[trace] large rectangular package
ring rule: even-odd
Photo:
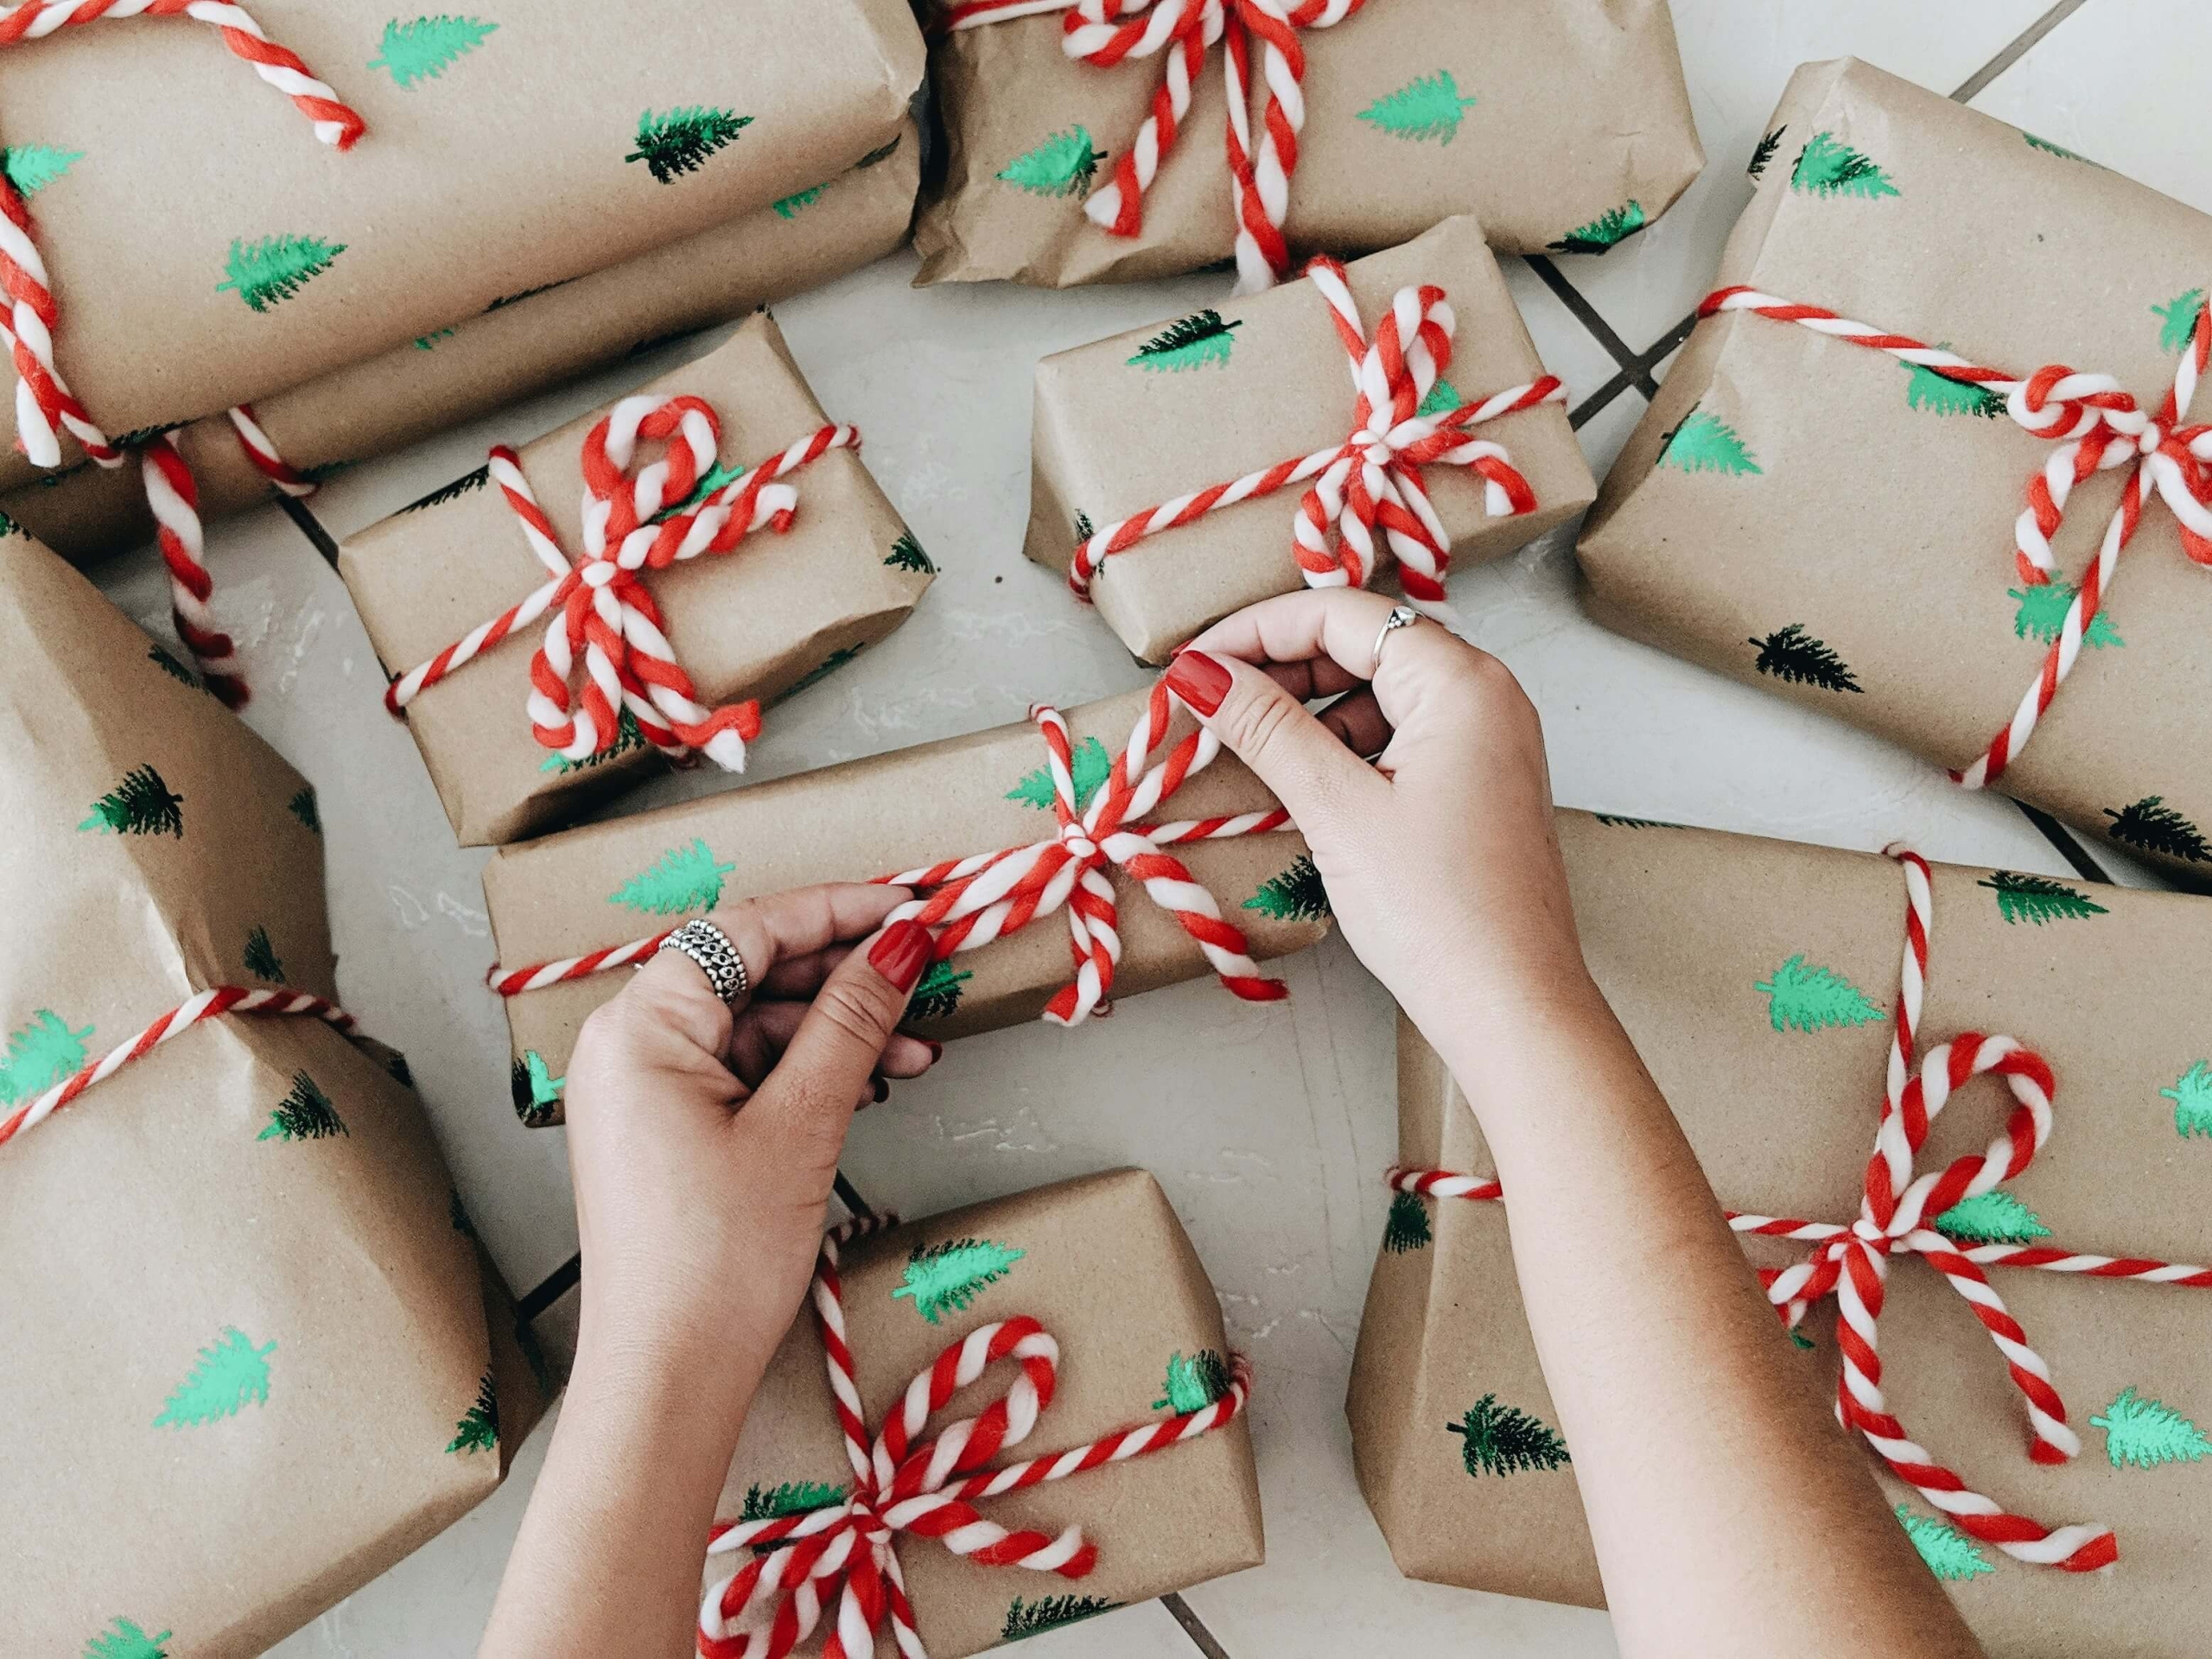
[[[1974,1491],[2043,1526],[2106,1522],[2116,1532],[2117,1569],[2075,1573],[2024,1562],[1976,1538],[1868,1455],[1904,1528],[1994,1659],[2189,1659],[2202,1652],[2202,1542],[2212,1522],[2212,1274],[2170,1284],[2158,1264],[2212,1262],[2212,1024],[2197,968],[2212,945],[2212,899],[1939,865],[1932,869],[1926,979],[1914,1065],[1977,1033],[2013,1036],[2056,1073],[2051,1134],[2024,1169],[1929,1217],[1929,1225],[1972,1255],[2049,1370],[2083,1449],[2069,1463],[2031,1462],[2023,1401],[1973,1312],[1921,1249],[1890,1256],[1878,1331],[1882,1393],[1910,1436]],[[1859,1216],[1882,1101],[1909,908],[1905,872],[1879,856],[1561,812],[1559,824],[1578,927],[1592,972],[1669,1101],[1723,1205],[1755,1217],[1850,1225]],[[1363,1317],[1348,1408],[1359,1481],[1402,1570],[1418,1578],[1594,1607],[1603,1594],[1570,1456],[1525,1320],[1510,1246],[1513,1192],[1498,1203],[1396,1192]],[[1401,1020],[1399,1162],[1407,1169],[1488,1177],[1494,1172],[1474,1116],[1437,1054]],[[1923,1176],[1984,1153],[2016,1107],[1998,1075],[1951,1092],[1913,1166]],[[1797,1329],[1805,1387],[1834,1402],[1840,1361],[1833,1300],[1815,1304]],[[1753,1264],[1778,1269],[1809,1259],[1822,1244],[1745,1235]],[[2098,1257],[2121,1258],[2118,1278],[2094,1276]]]

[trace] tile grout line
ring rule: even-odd
[[[1160,1598],[1160,1604],[1175,1621],[1205,1659],[1231,1659],[1227,1650],[1179,1592],[1170,1592]]]
[[[1967,103],[1978,95],[2086,3],[2088,0],[2059,0],[2054,5],[1949,95],[1955,102]]]
[[[338,566],[340,551],[338,543],[302,500],[277,492],[276,500],[301,531],[315,548],[328,566],[334,571]]]
[[[2082,879],[2112,886],[2113,879],[2070,831],[2050,815],[2017,798],[2012,803],[2044,836]]]
[[[1524,263],[1562,304],[1621,365],[1632,374],[1637,372],[1637,353],[1603,317],[1594,305],[1577,289],[1554,261],[1543,255],[1524,256]],[[1641,387],[1649,397],[1656,387]]]

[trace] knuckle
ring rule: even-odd
[[[1305,713],[1285,695],[1271,695],[1263,687],[1237,706],[1232,723],[1231,746],[1247,755],[1271,753],[1281,746],[1289,721]]]
[[[894,1023],[898,1012],[886,981],[881,995],[855,983],[851,976],[836,976],[824,984],[814,1003],[815,1014],[857,1044],[873,1049],[881,1046]]]

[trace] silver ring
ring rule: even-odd
[[[1419,613],[1410,607],[1402,604],[1392,609],[1379,630],[1373,652],[1374,671],[1379,672],[1382,649],[1392,632],[1412,626],[1420,620]]]
[[[696,918],[683,924],[663,940],[654,954],[672,950],[686,957],[702,970],[719,1000],[733,1006],[750,991],[749,976],[739,952],[721,928],[707,918]]]

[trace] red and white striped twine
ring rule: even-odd
[[[728,771],[744,771],[747,745],[760,730],[760,706],[753,700],[709,709],[675,656],[642,574],[696,557],[727,554],[762,526],[783,533],[796,518],[798,494],[784,479],[831,450],[858,448],[861,436],[850,425],[825,425],[715,490],[699,505],[676,511],[717,464],[721,424],[713,407],[695,396],[626,397],[594,427],[582,443],[584,555],[572,567],[510,448],[493,448],[487,467],[550,579],[518,604],[394,680],[386,690],[386,708],[398,715],[416,696],[549,611],[556,613],[532,660],[528,714],[538,743],[572,762],[614,748],[620,715],[626,709],[645,740],[679,765],[702,753]],[[662,457],[632,473],[640,440],[668,444]],[[570,683],[581,649],[585,673],[581,694],[572,695]]]
[[[1378,525],[1400,567],[1400,584],[1408,602],[1448,626],[1459,626],[1444,593],[1451,544],[1421,478],[1421,466],[1469,467],[1484,480],[1485,511],[1493,518],[1534,512],[1538,499],[1501,443],[1469,436],[1467,429],[1566,397],[1561,380],[1550,375],[1433,416],[1416,412],[1450,365],[1456,319],[1444,289],[1433,285],[1401,287],[1369,340],[1341,263],[1317,257],[1304,272],[1325,300],[1350,362],[1356,396],[1351,434],[1344,442],[1169,501],[1103,526],[1078,545],[1071,560],[1069,587],[1084,600],[1106,560],[1151,536],[1192,523],[1207,514],[1311,480],[1294,518],[1294,552],[1306,585],[1366,587],[1374,572]]]
[[[16,398],[16,445],[35,466],[51,469],[60,465],[60,434],[67,431],[96,464],[112,469],[126,459],[70,391],[54,360],[53,339],[60,315],[37,243],[35,224],[19,190],[0,174],[0,284],[10,298],[1,329],[18,375]],[[249,13],[226,0],[27,0],[0,15],[0,48],[45,38],[62,28],[105,19],[183,16],[216,27],[226,47],[308,115],[320,140],[344,151],[366,130],[363,120],[289,49],[270,41]],[[173,608],[180,637],[198,661],[209,690],[234,709],[247,699],[229,636],[216,626],[207,605],[213,581],[206,568],[196,493],[181,457],[166,437],[155,437],[143,445],[142,470],[163,558],[171,574]]]
[[[2004,397],[2006,412],[2025,431],[2058,445],[2027,486],[2028,503],[2015,524],[2016,569],[2027,586],[2044,586],[2056,573],[2050,544],[2074,487],[2094,474],[2126,466],[2130,471],[2094,559],[2085,571],[2056,638],[2009,722],[1970,766],[1950,772],[1955,781],[1975,790],[1994,781],[2027,742],[2079,657],[2084,638],[2112,584],[2120,554],[2133,537],[2151,494],[2161,496],[2178,520],[2184,553],[2198,564],[2212,565],[2212,423],[2180,424],[2212,359],[2212,298],[2200,305],[2190,336],[2156,414],[2149,416],[2113,377],[2050,364],[2023,378],[1904,335],[1885,333],[1819,307],[1786,302],[1741,285],[1717,289],[1700,305],[1700,318],[1738,310],[1804,327],[1821,334],[1886,353],[1900,360]]]
[[[223,1014],[247,1015],[311,1015],[349,1035],[356,1029],[352,1017],[327,1000],[308,993],[283,989],[223,986],[198,993],[137,1033],[0,1120],[0,1147],[70,1104],[88,1089],[200,1022]]]
[[[250,403],[232,407],[227,413],[232,428],[247,460],[280,494],[296,499],[313,495],[318,485],[288,462],[258,421]]]
[[[1977,1492],[1907,1434],[1883,1395],[1877,1334],[1890,1256],[1916,1255],[1946,1277],[1989,1334],[2024,1401],[2031,1431],[2029,1456],[2038,1464],[2063,1464],[2082,1449],[2044,1362],[1982,1271],[1987,1266],[2021,1268],[2212,1290],[2212,1267],[2077,1253],[2050,1246],[1993,1243],[1963,1248],[1935,1230],[1932,1218],[2024,1172],[2050,1135],[2054,1078],[2047,1062],[2012,1038],[1967,1033],[1927,1052],[1916,1073],[1909,1062],[1923,1001],[1932,908],[1928,866],[1916,853],[1891,849],[1905,871],[1908,898],[1907,941],[1882,1110],[1858,1220],[1849,1224],[1726,1211],[1735,1232],[1807,1242],[1816,1247],[1807,1260],[1786,1269],[1761,1269],[1760,1280],[1787,1325],[1794,1330],[1818,1301],[1832,1293],[1838,1298],[1839,1420],[1863,1434],[1891,1471],[1971,1535],[2024,1562],[2082,1573],[2110,1566],[2119,1555],[2113,1531],[2097,1522],[2048,1528]],[[2001,1077],[2015,1099],[2005,1128],[1981,1154],[1961,1157],[1942,1171],[1916,1176],[1913,1164],[1936,1118],[1960,1085],[1985,1072]],[[1385,1179],[1395,1191],[1497,1202],[1504,1195],[1498,1181],[1446,1172],[1393,1168]]]
[[[1023,1316],[984,1325],[945,1348],[931,1367],[915,1376],[879,1434],[869,1436],[848,1341],[838,1268],[839,1243],[893,1223],[892,1218],[861,1217],[824,1237],[812,1293],[836,1412],[854,1476],[849,1492],[815,1510],[763,1520],[715,1522],[708,1548],[709,1557],[752,1549],[761,1553],[707,1591],[701,1607],[696,1648],[702,1659],[782,1659],[814,1631],[827,1597],[838,1604],[823,1659],[869,1659],[887,1623],[903,1659],[926,1659],[893,1543],[899,1533],[938,1541],[954,1554],[988,1567],[1016,1567],[1077,1580],[1093,1571],[1099,1551],[1072,1525],[1054,1537],[1032,1530],[1010,1531],[982,1516],[973,1502],[1169,1449],[1226,1426],[1245,1405],[1251,1376],[1245,1357],[1233,1355],[1229,1392],[1198,1411],[1128,1427],[1075,1448],[988,1471],[986,1464],[1029,1435],[1054,1398],[1059,1344],[1037,1320]],[[930,1418],[999,1361],[1017,1363],[1021,1375],[977,1415],[947,1425],[934,1439],[921,1439]]]
[[[1063,13],[1063,49],[1068,56],[1109,69],[1130,58],[1160,57],[1162,79],[1137,134],[1116,164],[1112,179],[1090,195],[1085,214],[1112,234],[1133,238],[1142,232],[1142,201],[1187,117],[1193,82],[1208,49],[1224,41],[1228,119],[1225,137],[1236,230],[1235,245],[1240,294],[1269,288],[1289,271],[1291,260],[1282,229],[1306,114],[1301,86],[1306,63],[1300,30],[1331,27],[1361,10],[1366,0],[964,0],[948,8],[937,26],[948,32],[1053,12]],[[1259,36],[1268,93],[1256,149],[1251,130],[1251,39]]]

